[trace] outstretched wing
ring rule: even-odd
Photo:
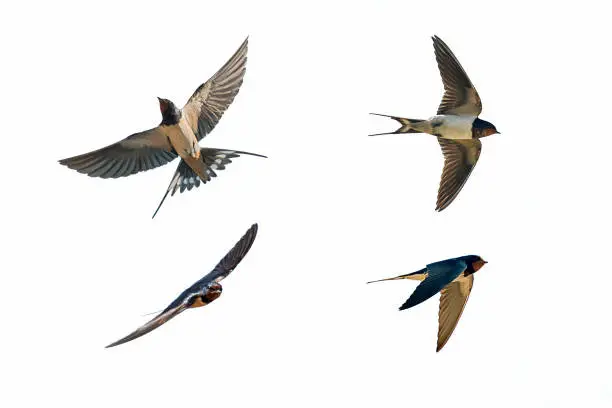
[[[438,37],[434,35],[433,40],[436,58],[444,86],[445,92],[437,113],[440,114],[469,115],[478,116],[482,110],[482,106],[480,98],[472,83],[459,62],[448,46]]]
[[[453,282],[444,288],[441,292],[439,315],[439,325],[437,345],[436,351],[440,351],[444,346],[452,334],[461,316],[472,289],[473,285],[474,276],[471,274],[463,279]]]
[[[469,177],[479,158],[482,146],[479,139],[462,139],[452,140],[438,137],[438,140],[441,147],[445,160],[444,167],[439,188],[437,200],[436,211],[441,211],[448,207],[457,196],[463,187]]]
[[[258,224],[253,224],[235,245],[215,267],[212,271],[195,284],[196,285],[214,281],[219,282],[228,276],[238,265],[249,251],[256,237],[258,229]]]
[[[248,47],[248,37],[236,52],[226,63],[222,68],[196,90],[182,110],[195,135],[197,136],[198,141],[205,137],[216,125],[239,91],[245,73]]]
[[[450,259],[427,265],[427,277],[423,280],[404,304],[400,308],[400,310],[405,310],[421,303],[435,295],[467,269],[467,265],[463,260]]]
[[[121,141],[98,150],[58,161],[59,163],[77,171],[93,177],[112,178],[124,177],[161,166],[175,159],[177,155],[160,126],[149,130],[131,135]]]
[[[133,340],[142,336],[150,332],[159,327],[188,308],[189,307],[187,302],[183,302],[175,305],[175,301],[170,306],[156,317],[133,332],[127,336],[117,341],[112,343],[105,348],[113,347]]]
[[[201,155],[203,159],[205,167],[205,173],[207,176],[206,180],[201,179],[185,161],[181,160],[179,165],[167,189],[152,218],[156,215],[169,193],[171,197],[178,191],[182,194],[185,190],[189,191],[194,188],[199,187],[201,183],[204,184],[217,176],[215,170],[224,170],[226,165],[232,163],[231,159],[239,157],[242,154],[266,158],[267,157],[259,154],[225,149],[201,148]]]

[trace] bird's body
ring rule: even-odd
[[[473,285],[473,274],[487,263],[481,257],[474,255],[467,255],[430,264],[418,271],[400,276],[378,280],[372,282],[407,279],[422,281],[405,303],[399,309],[404,310],[417,305],[432,297],[437,293],[441,293],[440,303],[437,351],[440,351],[449,339],[455,328],[466,304]]]
[[[185,310],[191,308],[195,308],[205,306],[221,296],[222,291],[222,287],[219,282],[229,275],[241,261],[248,252],[252,245],[256,237],[258,228],[257,224],[254,224],[216,266],[211,272],[195,283],[184,291],[165,309],[161,313],[129,335],[107,346],[112,347],[128,342],[144,335],[150,332]]]
[[[189,157],[196,159],[200,157],[200,152],[197,138],[189,125],[184,118],[181,118],[177,124],[165,126],[162,126],[163,131],[167,136],[173,148],[179,155],[184,160]]]
[[[203,149],[198,144],[216,125],[239,91],[246,68],[248,38],[222,68],[196,90],[181,110],[169,99],[158,98],[162,120],[158,126],[149,130],[131,135],[116,143],[95,151],[58,161],[63,165],[93,177],[110,178],[125,177],[164,165],[178,157],[182,158],[173,181],[183,166],[188,166],[204,184],[217,175],[213,171],[224,167],[211,168],[210,157],[206,158],[201,153]],[[259,154],[223,149],[234,157],[240,157],[237,153],[265,157]],[[200,181],[192,183],[189,189],[200,185]],[[176,190],[171,182],[172,196]],[[170,192],[170,186],[166,193]]]
[[[482,109],[480,97],[467,75],[450,49],[442,40],[435,36],[433,38],[436,57],[445,90],[443,98],[436,115],[426,120],[416,119],[409,119],[395,116],[374,114],[380,116],[388,117],[397,121],[402,125],[395,132],[374,134],[370,136],[389,134],[418,133],[426,133],[437,137],[442,149],[445,159],[445,163],[437,201],[436,211],[443,211],[456,197],[471,173],[479,157],[481,149],[480,138],[498,133],[494,125],[478,118]]]

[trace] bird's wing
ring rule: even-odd
[[[205,284],[214,281],[219,282],[228,276],[238,265],[249,251],[256,237],[258,229],[258,224],[253,224],[235,245],[215,267],[212,271],[195,284],[194,286]]]
[[[437,114],[471,115],[478,116],[482,110],[482,106],[480,98],[472,83],[459,62],[448,46],[438,37],[434,35],[433,40],[436,58],[443,83],[445,92],[438,110]]]
[[[161,166],[171,161],[178,156],[170,144],[168,138],[159,126],[149,130],[131,135],[116,143],[95,151],[66,159],[60,160],[59,163],[77,171],[93,177],[112,178],[124,177]]]
[[[153,319],[139,328],[135,331],[127,336],[117,341],[110,344],[106,348],[112,347],[131,341],[148,333],[162,325],[188,308],[189,306],[188,302],[184,299],[180,303],[176,301],[174,302],[166,309]]]
[[[226,165],[232,163],[231,159],[239,157],[242,154],[266,158],[267,157],[259,154],[225,149],[201,148],[200,150],[205,166],[205,171],[207,176],[206,180],[202,180],[184,160],[181,161],[168,187],[166,192],[154,214],[153,219],[170,192],[171,197],[178,191],[182,194],[185,190],[189,191],[195,187],[199,187],[201,183],[205,183],[211,180],[211,177],[217,177],[215,170],[224,170]]]
[[[451,259],[427,265],[427,277],[420,283],[412,294],[404,304],[399,309],[404,310],[419,304],[435,295],[467,269],[467,264],[461,260]]]
[[[439,315],[439,325],[437,347],[436,351],[440,351],[447,342],[454,330],[461,316],[473,286],[473,274],[469,274],[466,278],[453,282],[444,288],[441,292]]]
[[[437,200],[436,211],[442,211],[455,199],[469,177],[479,158],[482,146],[479,139],[460,139],[452,140],[438,137],[438,140],[442,150],[445,160],[443,171],[439,188]]]
[[[207,81],[199,87],[190,98],[182,110],[198,141],[205,137],[216,125],[239,91],[244,75],[246,68],[248,41],[248,37],[233,56],[228,60],[224,66]]]

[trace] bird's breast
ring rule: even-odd
[[[472,139],[472,124],[475,118],[474,116],[454,115],[439,115],[430,119],[436,135],[448,139]]]
[[[181,119],[178,124],[164,127],[165,132],[175,150],[181,157],[193,154],[195,149],[197,149],[197,138],[185,120]]]
[[[206,305],[211,302],[207,302],[202,296],[198,296],[192,304],[191,307],[195,308],[196,307],[201,307]]]

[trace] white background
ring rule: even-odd
[[[403,2],[307,2],[221,1],[109,2],[96,6],[80,2],[13,2],[3,6],[0,116],[2,148],[2,244],[0,298],[3,322],[0,340],[1,406],[7,407],[54,406],[71,407],[251,407],[466,407],[609,407],[612,403],[609,232],[610,73],[609,12],[603,3],[583,1],[573,8],[554,2]],[[246,78],[238,96],[203,146],[240,149],[269,155],[269,159],[240,157],[207,186],[169,199],[154,221],[150,218],[178,163],[120,180],[93,179],[58,165],[57,160],[102,147],[160,122],[157,96],[173,99],[179,106],[229,58],[248,34],[250,40]],[[480,162],[457,200],[443,213],[433,212],[443,161],[437,141],[426,134],[372,137],[366,134],[396,129],[395,122],[367,115],[370,111],[424,119],[435,113],[443,92],[429,36],[436,34],[448,43],[478,89],[484,105],[482,118],[493,122],[503,134],[484,139]],[[435,353],[438,298],[407,311],[396,311],[416,286],[411,280],[365,285],[366,281],[414,271],[430,262],[471,253],[482,255],[490,263],[476,274],[473,293],[454,335],[441,353]],[[250,253],[224,284],[223,296],[206,308],[190,310],[146,336],[114,349],[103,348],[151,318],[140,315],[163,308],[181,291],[209,271],[254,221],[261,229]]]

